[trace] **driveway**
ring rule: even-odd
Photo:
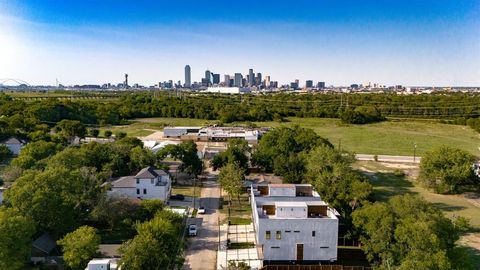
[[[190,224],[197,224],[198,228],[197,237],[190,237],[188,247],[185,252],[186,260],[182,269],[187,270],[191,269],[206,270],[212,270],[216,269],[216,258],[218,246],[219,228],[219,216],[218,211],[220,200],[220,189],[217,182],[214,181],[204,182],[199,203],[206,208],[206,213],[203,215],[199,215],[195,218],[190,218],[187,222]]]

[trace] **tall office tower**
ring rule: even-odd
[[[256,77],[255,78],[255,85],[260,86],[262,83],[262,75],[261,73],[257,73]]]
[[[129,88],[128,83],[128,74],[125,74],[125,78],[124,85],[125,89],[128,89]]]
[[[213,80],[213,84],[219,84],[220,82],[220,74],[214,74],[212,73]]]
[[[270,88],[270,76],[265,76],[265,88]]]
[[[230,75],[224,75],[224,85],[227,87],[231,87],[230,82]]]
[[[313,86],[313,81],[311,80],[307,80],[305,86],[307,88],[312,88]]]
[[[208,70],[206,70],[205,73],[205,82],[207,85],[205,86],[210,86],[211,84],[211,72]]]
[[[242,74],[240,73],[235,73],[234,78],[234,86],[236,87],[240,87],[244,86],[242,84],[243,77],[242,79]]]
[[[272,81],[271,83],[271,87],[274,88],[278,88],[278,81]]]
[[[297,85],[298,87],[299,83],[299,80],[297,79],[296,78],[295,82]]]
[[[191,86],[191,69],[189,65],[186,65],[185,68],[185,85],[183,85],[187,88],[190,88]]]
[[[232,87],[234,84],[234,79],[231,78],[229,81],[228,87]]]
[[[317,88],[320,89],[324,89],[325,87],[325,82],[318,82],[317,84]]]
[[[250,87],[254,85],[254,76],[253,69],[249,69],[248,82],[248,83]]]

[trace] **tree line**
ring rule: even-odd
[[[239,96],[184,93],[180,95],[173,95],[169,93],[128,92],[122,94],[118,94],[118,98],[106,100],[81,100],[77,101],[50,99],[27,102],[13,99],[5,94],[0,94],[0,126],[2,135],[20,128],[30,132],[44,129],[46,125],[52,125],[64,119],[77,120],[86,125],[109,125],[125,123],[129,119],[147,117],[161,117],[190,118],[216,120],[226,123],[237,121],[282,121],[287,117],[341,118],[345,123],[360,124],[381,121],[388,117],[428,118],[439,119],[449,123],[468,125],[478,130],[480,111],[480,95],[468,93],[444,93],[424,95],[368,94],[307,94],[303,95],[285,94],[243,95]]]

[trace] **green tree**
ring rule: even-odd
[[[163,149],[157,152],[157,158],[162,159],[169,156],[177,160],[181,160],[182,162],[180,169],[181,171],[191,175],[197,176],[201,174],[203,170],[203,164],[202,160],[198,157],[198,153],[197,146],[194,141],[190,140],[189,141],[185,141],[177,145],[168,145]]]
[[[13,154],[8,147],[4,145],[0,145],[0,163],[4,162],[5,161],[13,156]]]
[[[90,192],[90,188],[85,188],[91,184],[91,179],[85,179],[80,169],[72,170],[59,167],[57,168],[50,168],[44,171],[38,171],[30,170],[25,172],[5,194],[6,199],[10,202],[12,206],[28,217],[34,220],[38,230],[50,232],[53,234],[59,234],[72,229],[79,224],[79,218],[84,210],[82,205],[86,204],[86,192]]]
[[[72,138],[76,136],[81,138],[85,137],[86,131],[86,129],[84,125],[81,121],[75,120],[70,120],[64,119],[56,124],[55,128],[57,132],[58,133],[68,138]]]
[[[119,132],[115,132],[115,138],[118,139],[122,139],[126,137],[127,137],[127,133],[125,132],[117,131]]]
[[[252,155],[252,164],[260,167],[267,172],[273,172],[275,159],[280,156],[287,160],[290,155],[302,152],[307,152],[319,145],[325,145],[331,147],[333,147],[329,141],[319,136],[311,129],[300,128],[299,126],[295,126],[292,128],[284,127],[276,128],[264,135],[257,146],[256,150]]]
[[[156,269],[172,269],[181,262],[178,258],[182,251],[183,244],[180,237],[182,230],[181,222],[182,218],[178,215],[161,211],[151,220],[137,225],[137,230],[138,234],[132,239],[123,244],[120,250],[122,254],[121,264],[127,269],[140,269],[145,270]]]
[[[426,153],[425,153],[421,160],[419,180],[427,187],[432,189],[437,193],[458,193],[472,186],[480,184],[479,178],[474,175],[473,167],[472,167],[476,159],[473,155],[463,150],[458,149],[446,146],[442,146]]]
[[[353,223],[361,232],[360,240],[362,244],[362,248],[370,262],[379,269],[472,269],[466,263],[458,261],[459,255],[466,256],[456,247],[455,242],[459,239],[459,234],[450,220],[443,215],[441,211],[421,198],[413,195],[394,196],[387,203],[379,202],[364,206],[353,213]]]
[[[1,234],[0,241],[0,269],[9,269],[13,270],[20,269],[25,269],[25,265],[29,257],[31,249],[31,240],[35,232],[35,227],[33,221],[27,217],[22,215],[14,209],[10,208],[0,208],[0,230]]]
[[[93,129],[89,129],[89,135],[96,138],[99,136],[100,131],[98,129],[92,128]]]
[[[32,142],[26,145],[22,150],[18,156],[12,160],[12,165],[19,167],[23,169],[29,169],[34,167],[41,168],[45,163],[41,161],[53,155],[57,152],[61,150],[61,146],[53,142],[39,141],[35,141],[37,142]]]
[[[63,256],[64,260],[69,267],[74,270],[82,270],[86,267],[89,260],[93,258],[97,252],[101,239],[97,233],[95,228],[87,226],[82,226],[72,232],[67,234],[61,239],[56,242],[62,246]]]
[[[351,165],[354,160],[353,154],[344,154],[330,147],[320,146],[311,151],[307,158],[307,167],[306,182],[312,184],[321,195],[323,200],[327,201],[330,205],[338,210],[347,220],[351,212],[367,201],[373,189],[366,177],[351,169]]]
[[[233,163],[229,163],[223,167],[220,171],[219,176],[219,182],[222,188],[229,194],[230,198],[237,197],[240,203],[239,197],[243,190],[243,186],[245,177],[242,169],[238,165]]]
[[[100,199],[95,207],[91,213],[92,219],[96,221],[100,224],[108,226],[111,230],[117,227],[122,227],[125,220],[132,217],[135,217],[138,209],[137,205],[127,198],[119,196],[111,196],[104,195]]]
[[[247,172],[248,167],[248,163],[249,159],[247,155],[250,151],[250,147],[248,146],[248,142],[242,139],[231,139],[228,143],[227,150],[216,155],[211,162],[213,167],[215,170],[222,167],[228,163],[236,163]]]

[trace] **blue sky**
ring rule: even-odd
[[[303,82],[307,79],[338,85],[372,82],[383,84],[426,85],[480,85],[480,0],[389,0],[375,1],[371,0],[263,1],[161,1],[85,0],[81,1],[43,0],[0,0],[0,78],[19,78],[34,84],[54,84],[56,79],[65,84],[86,83],[121,82],[123,73],[129,73],[129,81],[149,85],[170,79],[183,81],[183,66],[188,63],[192,68],[192,80],[199,81],[206,68],[220,74],[247,73],[249,67],[282,83],[298,79]]]

